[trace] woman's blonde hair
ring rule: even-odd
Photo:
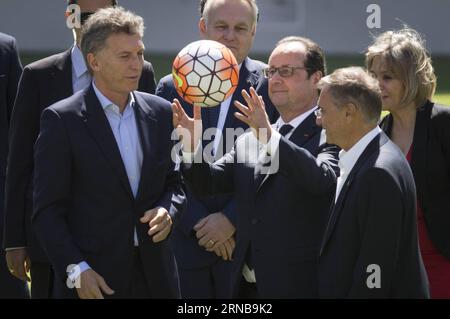
[[[418,32],[408,27],[405,27],[400,30],[384,32],[375,39],[373,43],[368,49],[366,53],[366,67],[370,71],[373,64],[374,58],[379,57],[388,70],[392,72],[394,76],[403,82],[405,90],[402,99],[401,104],[407,104],[413,102],[419,107],[428,99],[432,98],[435,92],[436,86],[436,78],[432,64],[431,58],[425,47],[424,42]]]

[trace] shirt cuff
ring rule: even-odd
[[[67,271],[68,277],[72,282],[76,282],[76,281],[81,274],[82,273],[87,270],[91,269],[91,268],[84,260],[77,265],[74,265],[74,266],[70,268],[68,267]]]
[[[22,249],[26,249],[27,247],[25,246],[23,247],[9,247],[4,249],[5,251],[6,252],[16,250]]]
[[[276,153],[279,147],[279,143],[281,138],[281,134],[277,131],[275,130],[273,130],[269,142],[268,142],[266,147],[266,151],[269,156]]]

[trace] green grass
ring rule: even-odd
[[[440,94],[436,94],[434,100],[437,103],[443,104],[449,106],[450,106],[450,93],[442,93]]]

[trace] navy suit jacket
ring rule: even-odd
[[[198,245],[198,241],[193,230],[196,223],[201,219],[212,213],[222,211],[235,226],[236,222],[236,206],[231,194],[222,194],[200,198],[193,196],[192,192],[187,186],[187,193],[188,201],[186,212],[174,232],[173,240],[178,264],[181,268],[199,268],[211,265],[219,259],[214,253],[208,252],[203,248]],[[262,74],[262,69],[267,66],[262,62],[246,58],[243,63],[240,70],[238,87],[233,95],[223,128],[242,128],[243,131],[249,128],[247,125],[235,117],[234,113],[240,111],[234,106],[233,101],[237,100],[246,105],[241,93],[242,90],[249,90],[250,87],[254,87],[260,95],[262,95],[266,104],[266,109],[272,123],[278,118],[278,113],[268,98],[267,85],[267,81]],[[193,107],[182,99],[177,93],[172,80],[172,75],[170,74],[161,79],[156,90],[156,94],[171,102],[176,98],[180,101],[185,111],[189,116],[193,117]],[[210,123],[209,113],[212,110],[208,108],[202,108],[203,131],[211,127],[216,127],[218,123]],[[223,148],[222,155],[230,151],[237,137],[236,135],[233,140],[227,141],[225,132],[223,130]]]
[[[317,298],[317,259],[319,247],[335,188],[337,169],[337,147],[320,143],[321,129],[315,122],[315,114],[311,115],[295,129],[289,140],[283,137],[280,140],[278,155],[280,167],[276,173],[267,175],[261,182],[255,182],[255,168],[256,148],[248,148],[256,140],[252,132],[240,137],[232,151],[213,164],[205,163],[183,164],[185,178],[199,195],[213,193],[234,192],[237,203],[237,242],[234,258],[232,281],[233,296],[237,297],[242,277],[243,265],[250,256],[252,265],[255,270],[259,298]]]
[[[25,298],[27,295],[25,289],[25,284],[12,276],[7,269],[3,248],[2,250],[4,215],[4,207],[5,181],[6,167],[8,148],[8,132],[12,110],[17,91],[18,82],[22,72],[22,68],[16,44],[16,40],[12,37],[6,34],[0,33],[0,250],[1,248],[0,257],[0,298]]]
[[[418,247],[416,216],[416,196],[413,176],[404,155],[382,132],[370,142],[349,174],[331,213],[322,244],[319,260],[319,292],[321,298],[425,298],[429,296],[426,274]],[[376,283],[375,277],[369,278],[371,274],[376,275],[373,269],[367,268],[371,265],[379,265],[381,288],[370,288],[367,282]]]
[[[40,125],[40,115],[45,108],[73,94],[71,49],[64,52],[47,57],[26,66],[20,82],[11,120],[10,134],[10,148],[6,181],[5,224],[5,236],[4,247],[26,247],[32,261],[39,262],[49,262],[39,244],[31,227],[32,201],[32,186],[34,162],[33,157],[33,147],[38,136]],[[146,62],[140,79],[139,90],[153,94],[155,89],[155,84],[153,68],[150,63]]]
[[[133,234],[136,227],[146,281],[153,297],[173,298],[179,296],[176,265],[168,240],[155,244],[147,233],[149,226],[138,221],[145,211],[158,206],[166,208],[176,222],[185,201],[180,172],[171,158],[172,109],[169,103],[161,98],[141,92],[133,92],[136,102],[134,109],[143,151],[143,160],[139,187],[136,200],[132,193],[118,147],[108,121],[91,85],[85,90],[78,92],[71,97],[61,101],[44,110],[41,119],[41,129],[35,148],[35,171],[33,201],[34,205],[33,226],[52,264],[59,279],[65,283],[67,266],[84,260],[101,275],[115,292],[114,297],[124,297],[129,286],[133,259]]]
[[[0,208],[0,243],[2,242],[3,236],[3,212],[4,190],[6,169],[6,165],[8,150],[8,130],[12,111],[17,91],[18,82],[22,72],[22,68],[17,49],[15,39],[7,34],[0,33],[0,199],[2,204]]]

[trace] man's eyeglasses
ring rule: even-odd
[[[287,66],[282,66],[277,68],[275,67],[270,67],[263,69],[263,74],[266,78],[270,79],[271,78],[278,72],[278,73],[281,77],[286,78],[292,76],[295,70],[299,69],[303,69],[308,70],[306,67],[302,66],[291,66],[285,65]]]

